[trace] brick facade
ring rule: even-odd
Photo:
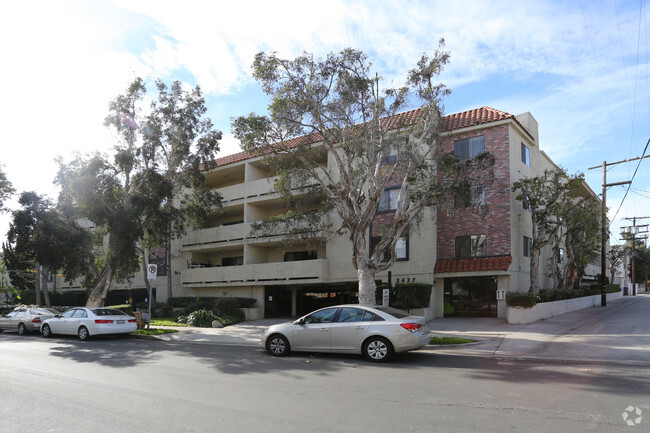
[[[483,135],[484,139],[485,150],[493,153],[495,157],[494,176],[494,183],[485,187],[485,194],[486,206],[456,209],[450,216],[440,209],[437,214],[437,233],[438,239],[437,258],[442,259],[454,258],[455,252],[455,240],[456,236],[473,235],[487,235],[486,246],[486,256],[511,255],[510,164],[509,125],[499,125],[443,138],[442,152],[453,152],[455,140]]]

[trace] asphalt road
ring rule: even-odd
[[[293,354],[286,358],[273,358],[257,347],[165,342],[131,338],[104,338],[83,342],[73,338],[44,339],[37,335],[21,337],[13,333],[0,334],[0,432],[283,432],[494,432],[513,431],[536,432],[609,432],[650,431],[650,374],[647,369],[629,366],[471,357],[425,352],[415,352],[397,356],[393,363],[376,365],[355,356]],[[631,405],[643,412],[627,417],[640,423],[627,427],[622,414]]]

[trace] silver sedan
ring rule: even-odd
[[[0,318],[0,332],[5,331],[17,331],[20,336],[30,332],[39,331],[43,321],[61,313],[55,309],[35,307],[33,308],[22,306],[16,308],[5,316]]]
[[[274,325],[265,330],[262,339],[262,345],[272,356],[285,356],[291,351],[300,351],[363,354],[368,360],[379,362],[388,360],[393,354],[418,349],[428,344],[430,340],[430,331],[424,318],[410,315],[410,314],[390,307],[351,304],[329,307],[317,310],[292,322]]]

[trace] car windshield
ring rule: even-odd
[[[385,313],[390,315],[396,318],[403,318],[411,316],[412,315],[408,313],[391,307],[383,306],[376,306],[374,308]]]
[[[102,308],[100,309],[94,309],[92,310],[94,314],[98,316],[119,315],[125,315],[127,314],[121,311],[122,310],[107,308]]]

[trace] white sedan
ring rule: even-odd
[[[386,361],[395,353],[418,349],[428,344],[430,340],[430,331],[424,318],[410,315],[411,314],[389,307],[351,304],[324,308],[311,313],[293,322],[274,325],[264,331],[261,345],[273,356],[283,356],[292,351],[300,351],[363,354],[368,360],[379,362]]]
[[[50,319],[45,320],[41,326],[41,332],[44,337],[48,338],[55,334],[76,335],[82,340],[86,340],[90,337],[95,335],[116,334],[127,334],[136,331],[137,327],[136,317],[130,316],[118,309],[101,307],[90,308],[86,307],[76,307],[65,312]]]

